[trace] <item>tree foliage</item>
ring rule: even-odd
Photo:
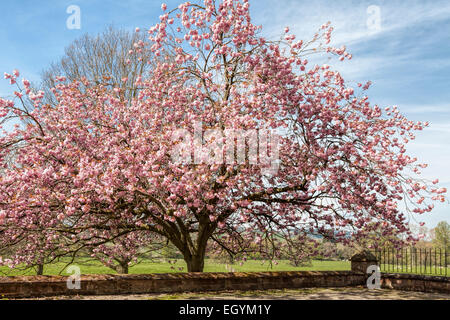
[[[434,237],[433,241],[435,246],[439,247],[448,251],[450,251],[450,225],[447,221],[442,221],[437,224],[437,226],[433,229],[434,233]]]

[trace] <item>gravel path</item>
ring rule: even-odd
[[[60,296],[41,298],[35,298],[35,300],[155,300],[174,300],[178,299],[193,300],[231,300],[235,299],[250,300],[324,300],[450,300],[450,294],[427,293],[407,291],[387,290],[372,290],[362,287],[354,288],[325,288],[295,289],[256,291],[236,291],[218,292],[196,293],[164,294],[121,295],[95,296]]]

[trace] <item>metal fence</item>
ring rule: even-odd
[[[449,253],[447,250],[438,248],[413,248],[396,249],[392,248],[385,248],[380,250],[376,250],[373,252],[377,258],[381,272],[407,273],[442,276],[450,276],[450,264]]]

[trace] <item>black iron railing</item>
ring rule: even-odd
[[[439,248],[416,248],[413,247],[409,248],[398,249],[392,248],[384,248],[380,250],[374,250],[373,252],[377,258],[378,264],[380,268],[381,272],[406,273],[442,276],[450,276],[450,260],[449,253],[447,250]]]

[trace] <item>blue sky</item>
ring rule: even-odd
[[[313,62],[326,63],[339,70],[350,83],[371,80],[374,84],[368,93],[371,101],[384,107],[395,105],[411,120],[430,121],[431,127],[422,132],[418,132],[417,139],[408,147],[408,153],[429,164],[428,168],[422,171],[425,178],[440,178],[441,185],[450,189],[450,2],[446,0],[371,1],[263,0],[250,0],[253,22],[263,26],[263,33],[270,38],[279,38],[285,26],[291,26],[291,31],[301,39],[308,40],[323,23],[330,21],[335,28],[332,44],[336,46],[346,44],[349,52],[353,54],[353,59],[347,62],[329,61],[317,57]],[[141,0],[119,1],[95,0],[22,0],[12,1],[0,0],[0,7],[0,72],[10,72],[17,67],[23,76],[33,81],[38,81],[40,72],[63,54],[65,47],[84,33],[97,34],[112,24],[117,27],[132,30],[136,27],[147,28],[156,23],[161,12],[160,1]],[[450,203],[437,205],[432,214],[416,217],[417,222],[424,221],[429,228],[434,227],[437,222],[444,220],[450,222]],[[66,27],[67,14],[66,10],[72,4],[81,8],[81,30],[71,30]],[[7,96],[11,90],[6,80],[0,80],[0,96]],[[181,1],[166,1],[169,8],[177,6]]]

